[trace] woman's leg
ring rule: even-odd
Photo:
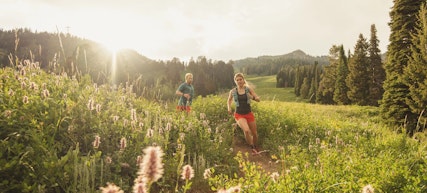
[[[252,135],[252,139],[253,145],[257,146],[255,145],[257,145],[258,137],[257,132],[257,128],[256,121],[252,121],[254,122],[249,122],[248,125],[250,131]]]
[[[252,146],[254,144],[253,141],[253,136],[251,132],[250,128],[246,119],[244,118],[240,118],[237,122],[237,123],[242,130],[243,130],[245,137],[246,142],[250,145]]]

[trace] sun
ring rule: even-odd
[[[120,39],[120,38],[112,36],[113,37],[106,37],[101,39],[103,40],[98,40],[107,50],[113,53],[116,53],[121,50],[125,49],[129,49],[130,47],[131,46],[127,45],[127,41],[130,41],[128,40]]]

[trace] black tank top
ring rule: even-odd
[[[237,92],[239,105],[236,109],[236,113],[244,115],[245,114],[247,114],[251,112],[251,108],[250,104],[247,103],[248,100],[247,95],[246,93],[245,93],[241,95],[236,91]]]

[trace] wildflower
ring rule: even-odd
[[[131,109],[131,113],[130,118],[132,121],[137,121],[136,110],[137,109]]]
[[[122,151],[126,148],[127,144],[126,138],[124,137],[122,137],[120,141],[120,150]]]
[[[147,193],[147,190],[145,182],[141,181],[143,182],[138,182],[134,184],[133,189],[133,193]]]
[[[132,129],[136,128],[136,126],[137,122],[135,121],[131,121],[131,127]]]
[[[93,146],[96,150],[98,148],[100,143],[102,143],[100,141],[100,137],[101,136],[97,135],[96,134],[95,139],[93,142]]]
[[[119,116],[113,116],[113,121],[114,123],[118,121],[119,120]]]
[[[26,84],[23,80],[21,83],[21,88],[24,89],[25,89],[26,85]]]
[[[6,110],[4,113],[4,117],[9,118],[11,117],[12,111],[10,110]]]
[[[30,82],[30,89],[35,90],[36,90],[37,87],[35,82]]]
[[[140,165],[142,162],[142,156],[137,156],[136,161],[136,165],[139,166],[140,166]]]
[[[185,165],[184,167],[183,165],[183,170],[181,174],[181,178],[184,180],[191,180],[194,176],[194,172],[193,168],[189,165]]]
[[[146,135],[146,137],[150,138],[153,137],[154,133],[154,130],[152,129],[148,129]]]
[[[109,156],[108,155],[105,159],[105,161],[107,164],[111,164],[112,162],[112,158]]]
[[[123,125],[125,128],[128,124],[129,120],[125,119],[123,119]]]
[[[94,109],[94,101],[91,99],[90,98],[87,104],[87,107],[90,111]]]
[[[10,97],[11,96],[12,96],[16,93],[11,89],[10,88],[8,93]]]
[[[74,130],[74,126],[73,125],[69,125],[67,130],[69,131],[67,132],[72,132]]]
[[[281,175],[277,172],[273,172],[270,176],[273,181],[273,182],[277,182],[280,176]]]
[[[204,127],[208,127],[209,125],[209,121],[207,120],[203,120],[202,124]]]
[[[316,144],[320,144],[320,138],[316,138]]]
[[[363,186],[362,193],[374,193],[374,188],[369,184],[370,185],[366,185],[364,188]]]
[[[96,111],[98,114],[101,113],[102,106],[100,105],[102,104],[97,104],[95,110],[96,108]]]
[[[48,98],[50,94],[49,92],[50,91],[46,89],[44,90],[43,91],[43,96],[44,98]]]
[[[20,72],[21,77],[22,76],[25,76],[26,74],[26,72],[24,68],[22,68]]]
[[[200,119],[202,120],[206,119],[206,114],[204,113],[200,113]]]
[[[123,190],[119,189],[121,188],[112,183],[107,183],[107,186],[106,187],[102,187],[100,188],[102,192],[103,193],[123,193]]]
[[[163,168],[162,159],[163,153],[160,147],[156,146],[156,147],[151,146],[144,149],[145,156],[144,154],[142,165],[141,163],[139,172],[137,173],[147,179],[147,183],[151,184],[151,183],[156,181],[162,177],[163,173]]]
[[[227,191],[227,193],[233,193],[233,192],[237,193],[241,192],[241,190],[240,186],[236,186],[229,188]]]
[[[28,103],[28,98],[29,97],[25,96],[23,98],[23,103],[26,104]]]
[[[179,139],[182,141],[184,141],[185,135],[185,133],[179,133]]]
[[[166,126],[166,131],[170,131],[171,129],[171,123],[169,121]]]
[[[211,169],[208,168],[207,170],[206,168],[203,175],[204,179],[209,179],[211,177],[212,173]]]

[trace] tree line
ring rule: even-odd
[[[377,38],[375,25],[371,25],[371,36],[369,42],[361,33],[352,53],[345,54],[344,45],[333,45],[329,51],[329,65],[319,65],[316,61],[314,64],[294,66],[284,66],[276,76],[277,83],[277,87],[294,87],[296,96],[306,99],[313,103],[326,104],[350,105],[351,104],[365,106],[365,105],[378,106],[384,92],[382,87],[385,76],[385,72],[381,57],[381,52],[379,48],[379,41]]]
[[[379,106],[381,116],[386,122],[411,136],[417,132],[425,131],[427,124],[427,76],[427,9],[424,1],[396,0],[389,14],[391,19],[389,24],[391,31],[385,59],[383,62],[378,46],[379,42],[377,38],[375,25],[371,25],[371,32],[369,42],[361,33],[354,48],[354,53],[345,54],[343,45],[334,45],[330,50],[329,65],[302,65],[295,67],[285,66],[277,74],[277,87],[294,87],[297,95],[303,98],[309,98],[311,102],[323,104],[356,105],[364,105]]]
[[[173,58],[165,61],[161,60],[156,61],[145,57],[133,50],[121,50],[114,54],[99,43],[89,40],[73,36],[67,33],[63,33],[33,32],[29,29],[23,28],[24,29],[6,30],[0,30],[0,67],[11,66],[16,66],[24,60],[30,60],[35,62],[39,62],[42,69],[48,72],[59,74],[66,74],[79,79],[84,76],[89,76],[95,83],[100,84],[111,83],[118,88],[123,88],[125,84],[132,85],[133,92],[140,96],[157,100],[175,100],[175,91],[178,85],[184,81],[184,74],[191,71],[194,75],[194,85],[196,89],[196,95],[204,96],[217,93],[225,89],[231,88],[234,83],[233,78],[234,72],[233,65],[233,61],[226,62],[222,61],[213,61],[203,56],[193,59],[188,62],[181,61],[177,58]]]

